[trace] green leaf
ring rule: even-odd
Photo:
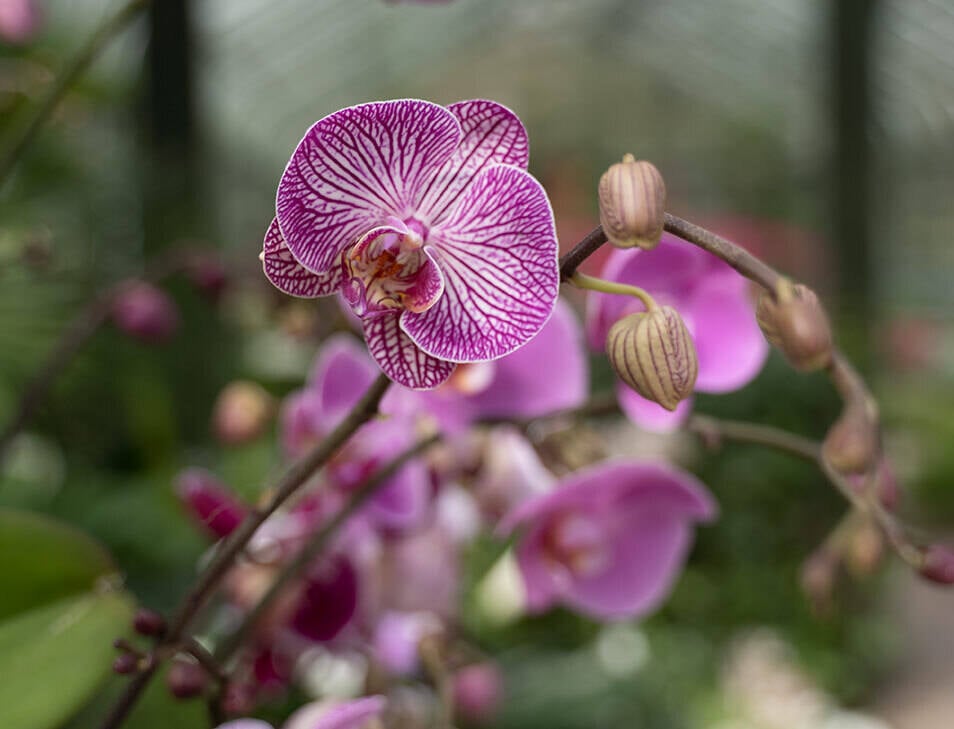
[[[113,655],[112,639],[128,625],[134,606],[126,596],[112,591],[99,594],[82,594],[27,611],[0,624],[0,701],[5,725],[19,729],[54,729],[65,721],[84,704],[108,674]]]
[[[99,580],[115,571],[115,565],[107,552],[96,542],[78,530],[48,518],[27,512],[0,509],[0,555],[3,555],[4,568],[0,574],[0,621],[27,610],[79,593],[90,592]]]

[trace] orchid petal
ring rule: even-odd
[[[300,264],[291,252],[280,230],[277,217],[270,223],[265,236],[262,254],[263,268],[266,276],[273,285],[284,293],[301,298],[313,298],[333,294],[341,285],[341,271],[336,267],[325,274],[315,274]]]
[[[387,700],[382,696],[368,696],[342,702],[326,700],[305,705],[292,714],[284,725],[284,729],[366,729],[370,722],[384,711]]]
[[[448,379],[456,367],[455,363],[434,357],[425,352],[400,328],[400,313],[394,313],[364,319],[364,331],[369,350],[374,359],[387,376],[397,383],[413,389],[433,389]]]
[[[679,402],[674,411],[669,411],[658,404],[641,396],[621,381],[617,381],[616,386],[617,399],[623,412],[631,422],[647,430],[664,433],[676,431],[685,421],[691,412],[693,399],[691,397]]]
[[[421,314],[406,311],[401,318],[401,327],[421,349],[434,357],[457,362],[474,362],[496,359],[512,352],[535,336],[551,316],[558,294],[557,242],[552,212],[544,190],[536,180],[523,170],[510,166],[495,166],[486,169],[474,179],[461,198],[452,215],[441,228],[432,229],[428,239],[434,242],[435,256],[445,277],[445,293],[432,308]]]
[[[460,144],[452,156],[430,182],[417,207],[430,221],[431,225],[438,225],[451,214],[454,204],[474,177],[490,165],[507,164],[526,169],[529,159],[529,147],[526,131],[518,117],[509,109],[493,101],[481,100],[472,100],[451,104],[447,108],[460,122],[463,134]]]
[[[354,238],[394,216],[404,220],[421,190],[453,154],[461,138],[460,124],[451,112],[439,105],[417,100],[401,100],[365,104],[343,109],[316,122],[307,132],[292,155],[279,184],[276,202],[277,217],[289,249],[303,266],[316,273],[327,273],[335,267],[338,257]]]
[[[699,284],[686,304],[686,315],[690,320],[699,363],[695,388],[701,392],[722,393],[738,389],[752,380],[762,368],[768,355],[769,347],[757,324],[746,280],[730,271],[724,275],[711,276]]]
[[[375,379],[378,371],[367,352],[354,338],[346,334],[339,334],[331,337],[324,344],[312,370],[310,378],[311,386],[319,395],[322,426],[329,431],[339,424],[351,409],[356,405]]]

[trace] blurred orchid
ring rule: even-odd
[[[654,610],[668,594],[682,566],[691,543],[693,522],[713,520],[717,507],[705,487],[690,474],[660,463],[619,460],[607,462],[570,475],[554,491],[525,501],[502,519],[499,529],[503,534],[521,529],[515,552],[524,584],[528,610],[539,613],[558,602],[599,620],[642,616]]]
[[[601,275],[605,279],[639,286],[647,290],[658,303],[674,307],[683,318],[693,338],[698,358],[698,373],[694,389],[708,393],[723,393],[742,387],[755,377],[764,364],[769,348],[757,325],[746,280],[718,258],[665,233],[659,245],[651,250],[612,250]],[[592,349],[602,351],[610,328],[619,318],[643,309],[636,299],[613,294],[590,293],[587,314],[587,338]],[[691,399],[683,400],[672,413],[642,397],[621,383],[617,384],[617,395],[624,413],[638,425],[659,430],[674,429],[686,418],[691,408]]]
[[[8,43],[19,44],[31,40],[38,31],[42,23],[42,13],[36,0],[0,0],[0,38]]]
[[[385,710],[386,700],[381,696],[369,696],[343,702],[327,701],[315,702],[305,705],[290,716],[283,726],[283,729],[369,729]],[[274,729],[266,722],[255,719],[238,719],[219,725],[216,729]]]
[[[130,280],[120,284],[113,300],[111,311],[112,319],[118,329],[126,334],[147,344],[161,344],[169,340],[179,328],[180,319],[177,307],[171,297],[159,288],[145,281]]]
[[[266,275],[278,289],[295,296],[316,297],[341,293],[361,320],[368,346],[377,364],[393,380],[412,389],[431,389],[448,379],[458,363],[490,362],[514,351],[536,336],[551,315],[558,293],[557,243],[552,212],[543,188],[526,172],[528,149],[526,133],[517,116],[493,101],[466,101],[443,107],[417,99],[364,104],[344,109],[315,122],[298,145],[279,183],[275,218],[266,232],[262,257]]]

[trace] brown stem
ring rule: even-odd
[[[379,403],[391,382],[383,373],[375,381],[345,419],[325,439],[289,468],[272,490],[272,496],[265,506],[249,513],[236,530],[223,541],[214,557],[179,606],[172,619],[167,634],[151,654],[153,658],[148,668],[131,681],[103,723],[101,729],[115,729],[121,725],[141,695],[155,671],[164,647],[180,643],[188,627],[214,591],[223,577],[262,523],[293,495],[357,430],[377,413]]]
[[[343,507],[311,537],[292,562],[285,566],[260,600],[249,612],[238,627],[222,644],[216,652],[216,660],[221,664],[226,663],[253,630],[268,608],[295,577],[299,576],[321,553],[345,522],[386,484],[387,480],[392,476],[406,463],[426,450],[439,441],[439,434],[434,434],[423,439],[396,457],[357,486]]]
[[[598,226],[586,236],[570,251],[560,258],[559,265],[561,281],[566,281],[570,279],[584,261],[604,244],[608,241],[602,227]]]
[[[43,125],[54,111],[73,84],[78,80],[114,37],[126,27],[149,5],[149,0],[130,0],[100,26],[69,64],[41,100],[26,122],[10,139],[5,146],[5,150],[0,157],[0,185],[1,187],[23,154],[36,137]]]

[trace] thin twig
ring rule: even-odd
[[[244,618],[241,624],[222,644],[216,652],[216,660],[222,665],[235,653],[255,627],[269,607],[294,578],[300,575],[318,557],[345,522],[379,491],[396,472],[410,460],[418,456],[440,440],[440,434],[434,434],[423,439],[393,459],[358,485],[342,508],[311,537],[292,562],[285,566],[263,596]]]
[[[64,96],[115,36],[125,28],[150,4],[150,0],[130,0],[101,25],[63,71],[32,112],[30,118],[10,138],[0,159],[0,188],[17,163]]]
[[[574,275],[581,264],[607,241],[607,237],[601,226],[598,226],[580,241],[566,254],[560,258],[559,265],[561,281],[567,281]]]
[[[219,583],[262,523],[293,495],[357,430],[377,413],[379,403],[391,382],[383,373],[374,382],[344,420],[324,440],[288,469],[273,489],[271,498],[264,507],[250,512],[239,526],[220,546],[216,554],[179,606],[172,619],[167,634],[151,654],[153,658],[146,669],[132,680],[102,724],[102,729],[115,729],[121,725],[154,675],[164,648],[179,643],[192,621],[217,587]]]

